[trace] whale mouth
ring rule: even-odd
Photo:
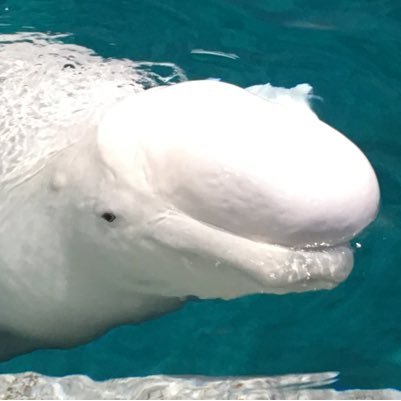
[[[259,291],[253,291],[260,293],[281,294],[333,289],[347,279],[353,268],[353,251],[348,243],[327,246],[317,245],[295,248],[265,243],[255,243],[252,251],[250,246],[239,268],[244,269],[254,279]],[[255,257],[250,255],[254,252],[258,255]],[[265,252],[260,255],[260,251]]]
[[[281,269],[281,274],[287,275],[287,281],[281,291],[279,290],[275,293],[287,293],[290,286],[292,292],[300,292],[313,290],[332,289],[347,279],[353,268],[353,250],[348,242],[335,245],[316,244],[295,248],[287,247],[288,258],[284,265],[287,269]]]
[[[297,248],[255,241],[208,225],[179,212],[173,211],[152,225],[151,237],[154,241],[180,255],[181,266],[177,275],[178,264],[164,260],[165,273],[170,279],[176,274],[178,282],[187,284],[185,295],[193,295],[200,298],[215,298],[230,299],[245,295],[258,293],[283,294],[294,292],[301,292],[334,288],[348,277],[353,268],[353,250],[347,242],[335,245],[313,244]],[[172,293],[177,293],[177,288],[171,288]]]

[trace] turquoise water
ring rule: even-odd
[[[0,364],[0,373],[32,370],[51,375],[82,373],[96,379],[149,374],[265,375],[329,371],[340,371],[339,387],[401,387],[401,205],[400,200],[401,162],[401,3],[397,0],[274,0],[204,0],[200,1],[112,0],[0,0],[0,33],[12,33],[20,31],[67,32],[72,35],[64,40],[94,49],[101,56],[172,62],[183,68],[189,79],[215,77],[243,86],[268,82],[278,86],[291,86],[303,82],[309,82],[323,100],[315,100],[314,106],[321,118],[344,133],[360,146],[371,161],[378,175],[382,193],[382,207],[377,221],[356,240],[363,245],[356,252],[355,267],[350,279],[333,291],[280,296],[252,296],[228,302],[219,301],[191,302],[181,310],[156,320],[137,325],[117,328],[90,344],[66,351],[52,350],[37,351]],[[226,58],[190,52],[195,49],[233,53],[239,58]]]

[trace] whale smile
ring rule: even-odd
[[[353,252],[348,244],[322,247],[307,247],[298,249],[254,241],[225,232],[178,213],[172,213],[159,220],[148,235],[154,240],[168,249],[174,249],[180,252],[180,261],[186,268],[181,268],[176,278],[178,283],[186,279],[193,284],[193,288],[186,286],[187,293],[203,298],[221,298],[228,299],[252,293],[267,293],[282,294],[290,292],[302,292],[310,290],[330,289],[336,286],[347,278],[353,268]],[[167,268],[163,271],[173,283],[176,270],[174,263],[168,263],[168,257],[163,263]],[[168,290],[165,286],[157,291],[164,291],[165,295],[171,295],[168,291],[175,293],[179,290],[172,285]],[[205,269],[211,270],[205,276]],[[174,266],[170,271],[167,266]]]

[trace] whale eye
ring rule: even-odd
[[[75,69],[75,66],[73,64],[69,63],[68,63],[63,66],[63,70],[68,68],[73,69]]]
[[[111,212],[104,212],[101,216],[102,218],[108,222],[113,222],[116,218],[116,216]]]

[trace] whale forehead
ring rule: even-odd
[[[244,143],[236,148],[247,154],[237,158],[235,147],[213,154],[205,148],[205,153],[197,150],[195,155],[180,156],[181,168],[169,173],[169,181],[159,181],[163,190],[182,210],[200,220],[246,237],[265,242],[291,246],[322,245],[335,245],[347,241],[364,228],[375,218],[378,206],[379,191],[376,177],[369,163],[360,151],[347,141],[330,141],[335,135],[328,126],[327,139],[324,129],[309,148],[302,142],[294,141],[288,144],[277,143],[268,151],[262,150],[269,145],[264,140]]]
[[[123,140],[114,141],[117,163],[121,165],[132,156],[132,149],[140,147],[145,158],[153,191],[158,193],[179,209],[199,220],[246,237],[283,245],[298,246],[341,243],[350,239],[372,221],[376,215],[379,201],[379,187],[373,170],[363,153],[343,135],[321,121],[311,112],[305,112],[304,108],[284,106],[276,102],[264,100],[232,85],[207,81],[197,81],[148,91],[128,99],[117,107],[105,118],[101,133],[106,138],[113,130],[113,138],[119,137]],[[123,167],[126,174],[132,174],[131,161]]]

